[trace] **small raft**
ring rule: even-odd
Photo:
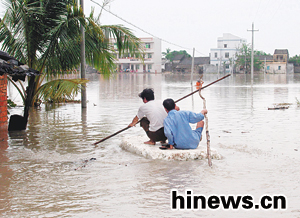
[[[201,145],[196,149],[182,150],[176,149],[172,149],[162,150],[158,148],[161,146],[157,141],[156,145],[152,145],[144,144],[145,141],[149,140],[145,137],[140,136],[136,137],[131,137],[125,136],[127,137],[124,137],[120,146],[121,148],[125,150],[145,157],[151,159],[174,160],[187,160],[206,159],[207,157],[207,150],[206,145]],[[216,149],[211,148],[211,158],[214,159],[222,159],[222,157],[216,150]]]

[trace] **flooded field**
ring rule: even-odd
[[[300,75],[255,75],[253,85],[251,85],[250,75],[233,75],[220,82],[213,85],[202,91],[207,103],[211,147],[217,150],[222,156],[222,160],[212,160],[212,168],[208,167],[207,160],[177,161],[153,160],[122,150],[120,146],[123,137],[145,135],[141,127],[134,127],[94,147],[93,143],[126,127],[132,120],[142,102],[138,95],[144,88],[153,87],[157,99],[172,98],[176,100],[192,92],[189,75],[153,74],[116,74],[106,78],[98,74],[90,74],[87,89],[87,108],[82,111],[80,103],[72,103],[49,107],[43,105],[38,109],[31,109],[27,131],[12,132],[8,135],[0,133],[0,217],[144,217],[300,217],[300,175],[299,171],[300,159],[300,107],[297,106],[296,99],[300,100]],[[185,195],[186,190],[192,190],[195,195],[211,196],[230,195],[252,196],[255,205],[263,195],[285,195],[287,202],[287,210],[242,209],[172,210],[170,191],[175,188],[181,195]],[[203,106],[200,96],[196,94],[177,103],[182,110],[201,111]],[[205,85],[225,75],[204,75]],[[277,104],[290,105],[287,110],[267,110]],[[17,92],[9,86],[10,98],[18,102]],[[11,114],[22,114],[22,107],[11,110]],[[206,140],[204,136],[199,146],[206,146]],[[199,78],[195,75],[194,82]]]

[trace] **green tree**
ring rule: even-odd
[[[25,91],[25,88],[18,88],[21,94],[26,108],[27,105],[33,105],[39,98],[58,100],[64,97],[74,96],[80,89],[81,85],[87,82],[86,80],[67,80],[56,83],[43,84],[45,76],[49,77],[74,71],[80,65],[80,24],[84,24],[85,32],[86,56],[86,62],[101,72],[105,73],[109,73],[115,68],[114,63],[114,46],[110,43],[110,39],[115,38],[117,49],[120,54],[126,52],[141,57],[142,49],[140,40],[126,27],[119,25],[100,25],[100,15],[94,18],[94,10],[87,18],[76,1],[68,0],[5,0],[4,5],[7,9],[5,14],[0,24],[0,41],[2,44],[2,49],[30,67],[41,72],[41,75],[34,78],[29,78],[28,87],[32,88],[32,92]],[[60,95],[54,92],[49,91],[49,89],[59,90]],[[25,108],[24,113],[24,117],[28,116],[28,112]],[[109,0],[105,0],[106,5]],[[53,96],[48,94],[53,92]]]
[[[291,63],[292,63],[296,66],[299,66],[300,64],[300,56],[296,55],[292,57],[290,57],[288,62]]]
[[[166,54],[165,58],[171,61],[172,62],[176,55],[180,55],[180,54],[185,56],[186,57],[191,57],[191,55],[189,55],[185,50],[181,50],[179,51],[173,51]]]
[[[167,47],[166,52],[162,52],[163,57],[165,57],[170,53],[171,49],[169,47],[168,49]]]
[[[242,44],[241,48],[239,48],[237,53],[236,54],[237,60],[234,62],[241,67],[241,69],[245,70],[246,72],[250,72],[251,68],[251,46],[248,44]],[[262,69],[263,65],[263,62],[259,60],[258,56],[268,55],[265,52],[261,51],[255,51],[254,49],[254,59],[253,61],[255,70],[259,70]]]

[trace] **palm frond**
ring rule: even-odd
[[[47,102],[62,102],[66,100],[73,100],[77,95],[80,91],[82,87],[86,87],[84,86],[88,81],[89,80],[81,79],[58,79],[46,83],[41,86],[40,87],[37,92],[35,97],[37,98],[35,99],[42,99]]]

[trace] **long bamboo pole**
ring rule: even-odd
[[[230,76],[232,74],[227,74],[227,75],[207,85],[202,87],[202,88],[199,89],[194,91],[191,93],[175,101],[175,103],[176,103],[196,93],[203,89],[208,87],[209,86],[222,80]],[[92,144],[95,145],[96,145],[116,135],[132,127],[130,126],[128,126],[124,128],[102,139],[101,140],[94,143]],[[136,122],[138,123],[141,121]]]
[[[204,114],[205,122],[206,140],[207,138],[207,152],[208,164],[211,168],[212,164],[211,158],[210,143],[210,137],[208,127],[208,119],[207,114]],[[202,98],[203,102],[203,109],[206,109],[206,100],[202,95],[200,90],[199,92],[199,96]],[[202,82],[202,77],[201,80]]]

